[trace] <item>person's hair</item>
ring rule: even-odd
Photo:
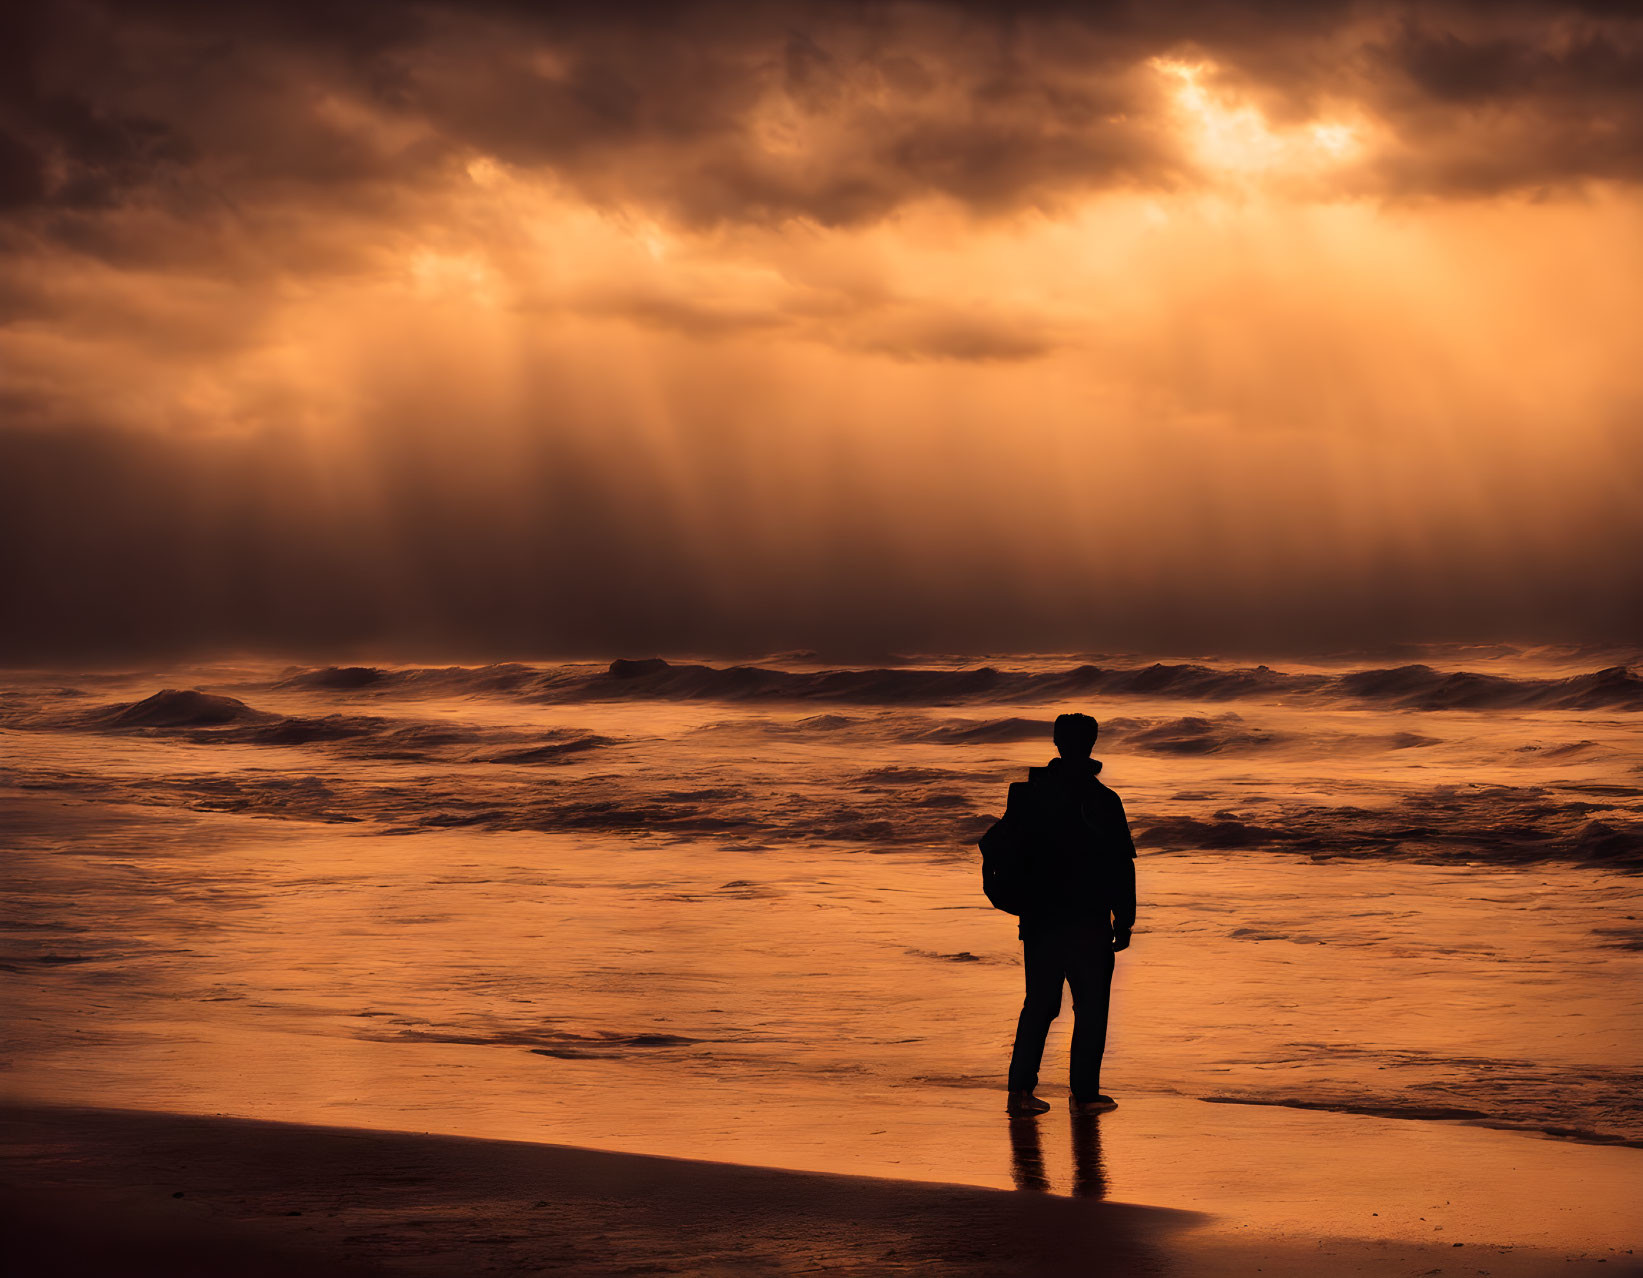
[[[1066,713],[1058,716],[1054,722],[1053,737],[1057,750],[1063,757],[1074,758],[1089,756],[1098,737],[1098,723],[1093,717],[1080,713]]]

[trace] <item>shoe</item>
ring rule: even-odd
[[[1073,1113],[1083,1115],[1087,1114],[1092,1115],[1111,1111],[1117,1108],[1117,1102],[1111,1097],[1104,1095],[1098,1095],[1089,1101],[1081,1101],[1075,1097],[1069,1097],[1070,1107]]]
[[[1030,1092],[1019,1092],[1013,1091],[1008,1093],[1006,1110],[1011,1117],[1028,1117],[1035,1116],[1048,1112],[1051,1107],[1048,1103],[1038,1098]]]

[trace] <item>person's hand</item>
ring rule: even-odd
[[[1112,948],[1114,952],[1123,951],[1129,947],[1131,940],[1131,932],[1126,929],[1115,929],[1113,937]]]

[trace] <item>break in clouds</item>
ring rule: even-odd
[[[202,5],[180,2],[18,7],[0,33],[0,503],[7,658],[31,662],[246,647],[510,654],[532,651],[1132,647],[1292,649],[1439,638],[1629,639],[1642,619],[1638,311],[1643,302],[1643,22],[1624,4]]]

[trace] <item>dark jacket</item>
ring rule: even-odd
[[[1128,932],[1134,925],[1136,906],[1133,841],[1120,797],[1098,780],[1100,761],[1053,759],[1046,767],[1030,768],[1028,780],[1010,785],[1007,818],[1020,822],[1028,851],[1028,903],[1021,913],[1023,934],[1034,925],[1110,920],[1115,929]]]

